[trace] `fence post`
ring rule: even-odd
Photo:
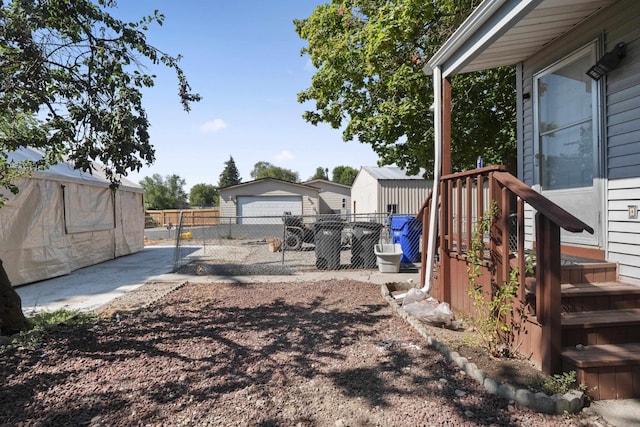
[[[178,265],[180,257],[179,251],[180,251],[181,236],[183,216],[181,211],[179,215],[179,219],[178,223],[176,239],[176,244],[174,252],[174,256],[173,271],[175,271],[178,269]]]

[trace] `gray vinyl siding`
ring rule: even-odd
[[[619,279],[640,284],[640,231],[640,220],[628,218],[627,205],[640,205],[640,2],[633,0],[621,0],[584,22],[571,32],[524,62],[522,86],[523,92],[533,94],[532,86],[534,74],[594,40],[600,40],[604,48],[600,55],[611,50],[619,42],[626,43],[626,55],[619,66],[602,79],[604,85],[604,148],[602,152],[605,158],[604,172],[606,201],[605,249],[608,261],[619,262]],[[524,141],[523,153],[522,180],[529,185],[537,185],[537,179],[534,168],[532,108],[533,100],[523,100],[523,119],[521,124]],[[527,219],[532,222],[532,216]]]
[[[618,262],[618,272],[620,280],[640,284],[640,219],[628,219],[628,205],[640,206],[640,177],[624,179],[609,179],[607,192],[608,202],[608,228],[607,232],[608,242],[608,260]],[[640,167],[636,166],[636,172]]]

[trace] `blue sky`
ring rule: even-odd
[[[265,1],[171,0],[121,0],[113,14],[128,21],[136,20],[158,8],[166,17],[163,27],[151,26],[147,41],[171,55],[183,54],[181,64],[194,91],[202,95],[204,100],[193,105],[190,113],[183,112],[177,96],[177,82],[173,73],[160,67],[151,69],[158,76],[155,87],[145,93],[145,105],[151,124],[151,140],[156,150],[155,164],[127,177],[138,183],[144,176],[177,174],[186,180],[185,190],[198,183],[216,184],[227,160],[232,155],[244,182],[250,180],[250,172],[257,161],[264,161],[298,172],[301,180],[309,179],[319,165],[330,170],[342,164],[358,169],[362,166],[375,166],[378,157],[369,146],[356,141],[342,142],[341,132],[323,124],[313,126],[302,119],[302,113],[311,106],[297,103],[297,93],[309,87],[314,71],[308,57],[300,57],[300,50],[306,43],[294,32],[293,19],[308,17],[320,1],[290,0]]]

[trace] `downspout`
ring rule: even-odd
[[[426,293],[430,291],[432,284],[432,273],[435,262],[436,248],[436,235],[438,216],[438,208],[439,192],[442,161],[442,74],[440,66],[433,67],[434,113],[434,160],[433,189],[431,203],[431,208],[428,235],[428,247],[426,265],[425,284],[421,290]]]

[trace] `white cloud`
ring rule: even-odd
[[[276,160],[280,161],[281,162],[285,162],[291,160],[293,160],[295,157],[292,153],[287,150],[283,150],[275,156]]]
[[[207,133],[213,133],[223,129],[227,127],[227,123],[223,120],[218,118],[215,119],[207,122],[200,126],[200,131]]]

